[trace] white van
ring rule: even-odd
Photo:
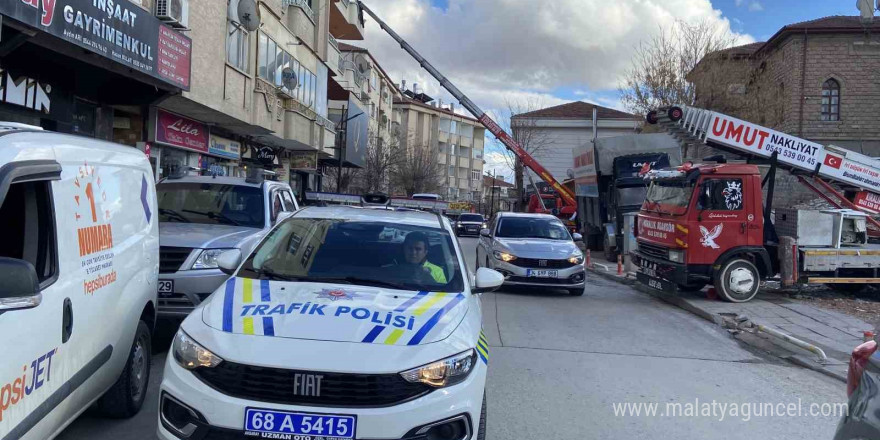
[[[144,402],[150,369],[151,331],[154,326],[158,271],[158,224],[154,182],[151,167],[142,151],[81,137],[58,134],[16,124],[0,123],[0,281],[0,440],[52,438],[96,401],[99,411],[116,418],[134,415]]]

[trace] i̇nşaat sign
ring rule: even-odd
[[[209,153],[209,139],[206,127],[201,123],[188,118],[159,109],[157,114],[155,140],[160,143],[176,147],[203,153]]]
[[[171,29],[145,10],[126,0],[1,0],[0,5],[0,15],[9,17],[138,71],[185,90],[190,90],[192,40]]]

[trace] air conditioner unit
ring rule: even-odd
[[[177,28],[188,28],[188,6],[189,0],[156,0],[156,17],[166,23]]]

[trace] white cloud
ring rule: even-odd
[[[748,10],[751,11],[763,11],[763,7],[761,3],[757,1],[753,1],[749,6]]]
[[[490,174],[493,173],[497,174],[500,180],[503,176],[506,182],[512,182],[513,172],[504,156],[501,152],[487,150],[484,155],[485,164],[484,165],[484,175],[487,170]]]
[[[744,3],[744,0],[735,0],[735,4],[738,8],[739,7]]]
[[[619,77],[629,66],[632,52],[639,41],[649,38],[663,26],[669,27],[676,19],[692,22],[707,20],[723,29],[730,30],[730,21],[707,0],[563,0],[536,2],[532,0],[449,0],[447,10],[432,7],[429,0],[369,0],[368,5],[397,32],[484,110],[504,108],[505,100],[523,98],[539,98],[548,106],[564,102],[552,94],[557,88],[578,85],[585,99],[595,101],[587,91],[616,90]],[[410,87],[416,82],[429,95],[450,102],[451,96],[367,16],[366,40],[351,43],[367,47],[396,82],[405,79]],[[749,35],[739,35],[742,44],[753,41]]]

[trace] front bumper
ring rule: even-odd
[[[254,401],[232,397],[221,393],[203,382],[188,370],[182,369],[170,354],[167,359],[160,391],[160,404],[158,437],[164,440],[193,439],[251,439],[244,435],[245,408],[252,408],[324,414],[352,415],[357,417],[356,439],[395,439],[420,440],[425,437],[411,435],[418,428],[438,422],[463,416],[469,426],[468,440],[476,439],[487,372],[486,364],[478,361],[475,369],[465,381],[454,386],[437,390],[413,400],[393,406],[377,408],[341,408],[297,406]],[[168,428],[161,409],[165,396],[169,397],[197,412],[203,418],[205,423],[197,427],[189,437],[177,436]],[[300,436],[314,440],[322,437]]]
[[[466,224],[461,227],[456,226],[455,233],[460,236],[465,235],[472,235],[479,236],[482,225],[468,225]]]
[[[218,269],[202,269],[200,270],[183,270],[172,273],[159,273],[159,281],[169,280],[174,282],[174,291],[171,295],[159,294],[158,316],[169,318],[185,318],[192,310],[209,296],[230,277]]]
[[[637,277],[638,281],[643,284],[656,290],[672,293],[678,292],[677,285],[687,285],[692,283],[691,275],[686,264],[673,263],[671,261],[645,255],[636,251],[632,253],[634,265],[638,268]]]
[[[538,270],[549,269],[544,267],[533,267],[535,268],[522,267],[490,257],[489,261],[491,268],[497,270],[502,273],[505,277],[504,285],[509,286],[555,287],[558,288],[584,288],[586,275],[585,268],[581,265],[575,265],[568,268],[550,269],[558,271],[556,278],[546,278],[528,277],[528,270]]]

